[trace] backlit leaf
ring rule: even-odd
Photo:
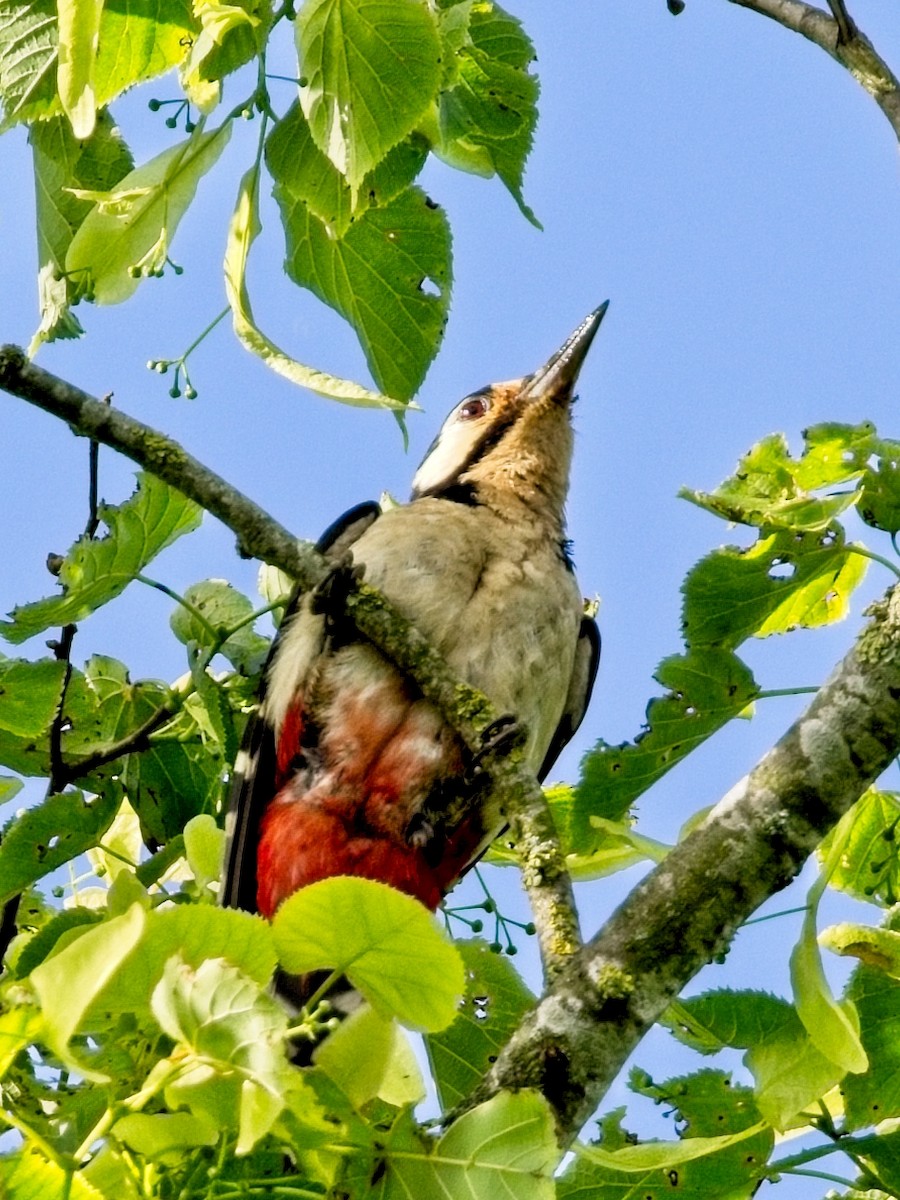
[[[654,677],[670,690],[667,695],[650,701],[647,711],[647,727],[634,742],[613,746],[601,741],[584,757],[572,820],[573,848],[582,855],[600,843],[602,834],[591,825],[592,816],[620,820],[639,796],[699,744],[744,709],[758,689],[748,668],[730,651],[708,647],[663,660]]]
[[[507,957],[492,952],[485,941],[477,939],[456,943],[464,962],[466,978],[466,994],[454,1021],[444,1030],[427,1036],[426,1047],[437,1085],[442,1109],[447,1112],[468,1095],[482,1078],[525,1014],[534,1005],[534,998]]]
[[[122,178],[114,188],[101,193],[79,228],[66,255],[66,270],[73,273],[87,272],[91,297],[99,304],[115,304],[130,298],[142,278],[163,271],[172,241],[180,221],[193,199],[201,178],[211,170],[231,136],[231,123],[227,120],[217,129],[206,134],[200,126],[184,141],[169,148]]]
[[[431,8],[419,0],[306,0],[296,19],[297,44],[304,81],[299,98],[316,144],[354,188],[414,126],[436,94],[441,76],[441,46]]]
[[[749,636],[763,637],[801,627],[816,627],[845,618],[851,594],[864,578],[869,561],[844,542],[839,533],[797,535],[785,532],[765,537],[746,550],[726,546],[710,553],[690,570],[684,584],[683,626],[685,639],[690,646],[719,645],[734,649]]]
[[[394,1016],[411,1027],[432,1031],[446,1027],[454,1017],[464,989],[463,963],[457,951],[429,911],[416,900],[384,884],[363,878],[333,877],[303,888],[287,899],[277,913],[272,926],[278,957],[286,972],[301,974],[320,969],[332,969],[347,977],[382,1015]]]
[[[250,248],[261,230],[258,213],[258,173],[251,169],[241,180],[237,203],[230,223],[224,267],[226,293],[232,312],[234,332],[244,347],[257,356],[270,368],[290,381],[326,397],[353,405],[403,410],[407,407],[404,403],[304,365],[289,356],[266,337],[256,324],[246,287],[246,269]]]

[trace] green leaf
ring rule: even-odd
[[[265,45],[271,26],[272,9],[269,0],[200,0],[194,8],[201,25],[199,34],[193,39],[189,54],[182,67],[182,81],[188,94],[201,82],[218,81],[257,57]]]
[[[304,198],[292,195],[284,181],[276,176],[277,193],[287,242],[286,268],[290,278],[338,311],[355,328],[375,380],[386,392],[405,400],[415,394],[440,343],[449,307],[452,276],[450,231],[445,215],[419,188],[408,187],[388,203],[361,212],[342,238],[334,238],[328,226],[317,218]]]
[[[141,753],[129,755],[122,777],[130,800],[140,819],[145,839],[162,844],[179,835],[187,822],[198,814],[215,810],[222,800],[226,766],[223,760],[212,752],[213,748],[200,741],[184,743],[176,739],[166,740],[155,739],[150,749]]]
[[[854,972],[847,991],[847,997],[855,1006],[859,1017],[861,1041],[870,1065],[865,1073],[847,1075],[842,1084],[848,1129],[858,1129],[900,1115],[900,984],[877,968],[861,965]]]
[[[796,1116],[832,1089],[844,1072],[817,1050],[803,1026],[794,1006],[779,998],[763,992],[718,990],[694,998],[679,1000],[669,1007],[664,1024],[682,1041],[703,1053],[715,1053],[727,1046],[748,1049],[743,1060],[752,1073],[756,1084],[756,1103],[760,1112],[773,1127],[786,1130],[796,1124]]]
[[[193,15],[190,0],[156,0],[151,4],[143,0],[109,0],[103,10],[94,80],[98,104],[105,104],[136,84],[156,77],[183,62],[191,42],[198,36],[198,27]]]
[[[148,1013],[154,987],[162,976],[165,965],[174,956],[189,967],[199,967],[206,958],[222,959],[261,989],[270,982],[275,966],[275,957],[268,925],[256,915],[209,906],[183,905],[147,913],[143,935],[130,956],[121,962],[115,979],[96,993],[94,1003],[83,1012],[82,1028],[89,1032],[108,1025],[110,1017],[123,1012]]]
[[[0,844],[0,904],[5,902],[50,872],[97,844],[112,822],[121,800],[121,792],[113,786],[105,793],[87,802],[81,792],[71,791],[51,796],[40,804],[27,810],[5,826]]]
[[[204,888],[219,881],[225,850],[225,833],[217,826],[213,817],[208,814],[201,814],[188,821],[184,828],[184,849],[188,864],[199,887]]]
[[[69,935],[72,930],[88,925],[98,924],[102,918],[99,912],[81,907],[74,907],[60,912],[39,929],[25,944],[16,957],[14,974],[17,979],[24,978],[47,958],[64,936]]]
[[[897,835],[900,824],[900,797],[897,793],[870,789],[854,805],[843,851],[835,863],[828,880],[829,886],[846,892],[862,900],[892,906],[900,897],[900,856],[898,852]],[[821,844],[817,852],[821,861],[830,858],[835,835],[833,831]]]
[[[268,367],[289,380],[318,394],[352,405],[404,410],[408,407],[405,403],[303,365],[285,353],[264,335],[255,322],[246,287],[246,270],[250,248],[261,230],[258,213],[258,171],[252,169],[244,175],[239,188],[237,203],[230,222],[224,267],[225,290],[232,313],[234,332],[244,347],[261,359]]]
[[[487,942],[478,939],[455,943],[463,957],[466,979],[466,995],[454,1021],[441,1032],[428,1034],[426,1048],[437,1086],[442,1110],[449,1111],[468,1095],[480,1081],[525,1014],[535,1004],[533,996],[507,958],[491,952]]]
[[[72,1064],[87,1077],[102,1082],[105,1077],[91,1070],[69,1052],[68,1044],[94,1000],[114,976],[122,962],[130,955],[143,933],[147,913],[138,903],[127,912],[83,933],[76,941],[45,961],[32,972],[30,980],[39,1000],[45,1024],[47,1044],[66,1062]]]
[[[862,478],[862,489],[858,506],[860,517],[869,525],[893,534],[900,532],[900,442],[881,442],[873,455],[875,464],[867,468]]]
[[[56,0],[0,0],[0,98],[5,116],[0,127],[0,133],[20,122],[46,118],[60,109],[56,82],[57,42]]]
[[[238,1128],[237,1155],[246,1154],[270,1129],[286,1105],[286,1092],[304,1089],[283,1050],[289,1021],[283,1008],[237,969],[215,958],[208,958],[195,968],[175,957],[169,960],[151,999],[152,1010],[163,1030],[190,1052],[179,1056],[177,1072],[166,1088],[166,1103],[171,1107],[188,1106],[194,1114],[227,1128]]]
[[[179,222],[190,205],[202,177],[215,165],[231,135],[231,121],[225,121],[218,129],[206,134],[199,125],[187,140],[169,148],[122,178],[114,189],[89,193],[95,203],[72,240],[66,259],[67,272],[87,272],[91,297],[99,304],[118,304],[133,295],[141,278],[162,273]]]
[[[482,175],[497,174],[515,199],[525,217],[539,228],[539,223],[521,194],[525,162],[530,151],[537,119],[538,80],[526,69],[535,57],[534,47],[518,20],[492,2],[450,8],[450,43],[444,50],[454,57],[454,85],[440,94],[436,124],[426,123],[425,130],[435,135],[433,152],[453,166]],[[461,39],[457,12],[468,9],[469,22],[465,38]],[[448,26],[448,14],[444,14],[444,26]]]
[[[23,783],[19,778],[0,775],[0,804],[5,804],[15,797],[22,789]]]
[[[261,669],[269,651],[269,641],[253,631],[253,623],[247,620],[253,615],[253,607],[249,599],[225,580],[207,580],[190,586],[184,594],[184,599],[201,614],[208,624],[204,625],[188,608],[179,605],[172,613],[170,625],[176,637],[186,645],[194,643],[208,650],[218,641],[220,633],[246,622],[221,645],[220,651],[239,672],[250,675],[257,674]],[[208,626],[212,626],[215,636],[211,636]]]
[[[81,1172],[64,1171],[60,1165],[45,1158],[39,1151],[24,1148],[11,1155],[0,1160],[0,1188],[5,1200],[105,1200],[104,1196],[86,1181]]]
[[[0,1079],[4,1078],[18,1055],[31,1043],[39,1038],[43,1028],[43,1021],[39,1013],[34,1008],[23,1006],[8,1008],[0,1014]]]
[[[119,1119],[112,1130],[115,1137],[133,1151],[153,1161],[176,1161],[182,1157],[183,1151],[205,1146],[215,1146],[219,1139],[219,1128],[213,1122],[186,1112],[149,1114],[131,1113]]]
[[[300,102],[317,145],[355,189],[391,148],[407,136],[435,97],[441,80],[441,45],[432,11],[419,0],[307,0],[298,14],[295,24],[299,56],[305,83],[300,92]]]
[[[826,1057],[847,1072],[863,1073],[869,1064],[859,1036],[859,1019],[852,1000],[835,1001],[825,976],[816,935],[816,925],[818,906],[827,886],[827,881],[843,854],[854,820],[852,809],[844,814],[833,832],[830,852],[818,877],[809,890],[801,934],[792,952],[790,962],[791,978],[797,1012],[815,1047]]]
[[[552,1200],[555,1194],[552,1175],[559,1157],[550,1109],[543,1097],[534,1091],[524,1090],[515,1093],[503,1092],[459,1117],[433,1146],[414,1143],[410,1138],[387,1147],[385,1180],[379,1195],[384,1200],[399,1200],[410,1197],[464,1197],[468,1200],[497,1200],[498,1196],[527,1200]]]
[[[416,1104],[425,1098],[426,1090],[414,1053],[406,1036],[394,1021],[386,1020],[368,1005],[362,1005],[339,1023],[338,1028],[317,1048],[313,1056],[314,1064],[325,1072],[340,1088],[357,1109],[361,1109],[371,1100],[379,1098],[396,1107]]]
[[[751,1048],[745,1056],[745,1063],[752,1072],[756,1086],[756,1102],[761,1113],[773,1127],[782,1131],[809,1124],[808,1112],[840,1082],[844,1074],[843,1069],[828,1058],[816,1047],[792,1008],[793,1020],[780,1034]]]
[[[0,658],[0,728],[23,738],[35,738],[46,732],[52,723],[60,703],[66,668],[65,663],[52,659],[43,659],[35,662]]]
[[[859,504],[861,517],[870,524],[892,532],[900,528],[900,442],[880,439],[870,421],[856,426],[832,423],[818,425],[804,431],[805,450],[799,459],[791,458],[784,435],[774,434],[757,444],[739,463],[736,473],[711,494],[683,488],[681,495],[725,519],[766,528],[824,533],[838,515],[853,504]],[[815,490],[855,481],[857,486],[816,497]]]
[[[789,1028],[795,1028],[796,1012],[788,1001],[769,993],[752,990],[717,989],[697,996],[674,1001],[666,1011],[662,1023],[683,1043],[702,1053],[715,1053],[727,1046],[746,1049],[779,1035]]]
[[[880,929],[854,923],[845,922],[827,928],[820,933],[818,938],[820,945],[838,954],[857,958],[868,965],[879,969],[894,978],[900,978],[900,933],[885,929]]]
[[[592,827],[592,817],[620,820],[635,800],[679,761],[746,707],[759,690],[748,668],[732,652],[707,646],[682,656],[672,656],[662,661],[654,677],[669,690],[667,695],[650,701],[647,711],[647,726],[634,742],[611,746],[601,740],[582,762],[582,777],[578,785],[572,823],[573,849],[583,855],[601,843],[602,832]]]
[[[597,1147],[580,1146],[577,1152],[587,1160],[612,1170],[631,1173],[657,1171],[669,1172],[673,1168],[732,1147],[766,1131],[766,1122],[760,1121],[755,1124],[731,1134],[708,1137],[693,1136],[677,1142],[649,1142],[609,1152]]]
[[[706,556],[690,571],[684,583],[683,628],[686,643],[693,647],[712,645],[735,648],[748,636],[763,637],[801,627],[821,626],[845,618],[849,607],[849,596],[865,576],[868,560],[844,543],[842,532],[833,530],[825,535],[781,533],[762,538],[747,550],[725,546]]]
[[[370,208],[384,206],[409,187],[421,170],[427,157],[428,145],[424,138],[415,135],[396,146],[376,168],[363,179],[357,199],[345,179],[315,144],[299,103],[294,103],[275,127],[266,142],[266,164],[275,182],[274,194],[284,213],[296,204],[306,205],[333,237],[343,238],[354,220]]]
[[[50,627],[80,621],[123,591],[152,558],[182,535],[198,527],[202,514],[200,507],[154,476],[140,471],[136,493],[119,507],[101,505],[99,514],[109,531],[107,536],[96,540],[82,536],[68,552],[59,575],[64,594],[15,608],[10,622],[0,622],[0,631],[9,641],[20,642]]]
[[[42,343],[60,337],[78,337],[82,331],[79,322],[68,310],[68,305],[76,302],[82,291],[83,279],[63,275],[68,250],[75,233],[92,207],[92,202],[78,199],[70,192],[70,188],[110,190],[134,167],[131,155],[109,113],[100,111],[93,133],[88,139],[80,141],[74,137],[68,120],[62,116],[34,124],[29,131],[29,141],[32,146],[35,177],[41,323],[29,347],[29,355],[33,355]]]
[[[58,0],[58,40],[57,86],[63,110],[69,119],[75,139],[86,139],[93,133],[97,107],[94,86],[94,76],[103,4],[103,0]]]
[[[463,961],[430,912],[416,900],[382,883],[360,878],[334,877],[306,886],[286,900],[274,918],[272,929],[279,960],[286,971],[297,975],[326,967],[346,976],[382,1015],[395,1017],[410,1027],[436,1032],[453,1021],[464,986]]]
[[[618,1114],[612,1114],[602,1123],[602,1143],[577,1148],[577,1158],[558,1179],[558,1196],[564,1200],[622,1197],[655,1197],[675,1193],[686,1200],[710,1200],[715,1197],[748,1200],[755,1191],[772,1148],[773,1136],[760,1119],[749,1090],[732,1084],[728,1074],[708,1070],[657,1085],[636,1069],[629,1082],[633,1089],[676,1111],[675,1116],[686,1130],[680,1141],[631,1144],[628,1135],[618,1127]]]

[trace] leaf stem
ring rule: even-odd
[[[760,690],[755,696],[753,700],[757,700],[807,694],[816,694],[819,690],[819,686],[802,686],[792,688]]]
[[[867,547],[859,543],[847,543],[844,548],[849,551],[870,559],[878,563],[883,566],[900,579],[900,569],[889,560],[871,550]]]
[[[742,927],[745,928],[756,924],[765,922],[786,916],[805,912],[807,908],[806,904],[762,916],[752,918],[744,922]]]
[[[834,1183],[849,1188],[853,1188],[853,1182],[847,1178],[839,1176],[835,1174],[813,1170],[793,1169],[789,1169],[778,1173],[796,1176],[816,1178],[825,1181]]]
[[[136,574],[135,580],[161,592],[177,602],[181,606],[202,626],[212,641],[216,642],[219,638],[219,630],[212,625],[198,608],[189,602],[182,596],[164,583],[149,578],[141,574]]]

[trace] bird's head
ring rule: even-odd
[[[541,520],[561,528],[572,452],[571,405],[578,373],[607,308],[608,301],[591,313],[546,363],[530,376],[485,387],[465,397],[450,413],[413,479],[412,500],[432,496],[483,504],[514,518],[524,507]]]

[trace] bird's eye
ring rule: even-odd
[[[487,398],[482,396],[468,398],[460,407],[459,412],[459,419],[464,421],[469,420],[476,419],[483,416],[488,410],[490,406]]]

